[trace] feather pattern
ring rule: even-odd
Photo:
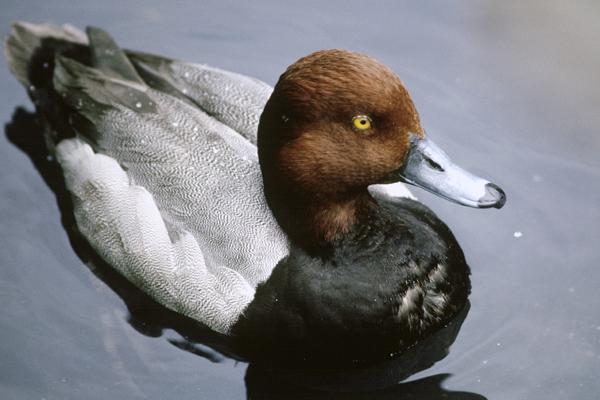
[[[262,102],[267,100],[270,87],[254,80],[211,68],[140,55],[132,61],[136,67],[162,74],[180,94],[175,96],[157,90],[135,76],[131,68],[119,64],[125,54],[99,30],[89,29],[90,43],[100,43],[98,50],[106,54],[101,64],[88,66],[68,57],[56,55],[52,88],[63,98],[70,110],[70,120],[77,133],[77,137],[62,140],[56,147],[57,158],[63,169],[67,188],[72,194],[78,228],[99,254],[122,274],[168,308],[200,321],[218,332],[227,333],[253,297],[256,285],[268,278],[273,268],[288,252],[287,241],[266,205],[255,146],[247,138],[254,139]],[[60,28],[30,30],[20,24],[17,30],[29,32],[26,36],[49,36],[70,39]],[[10,53],[16,38],[6,44]],[[246,135],[240,136],[228,123]],[[23,50],[21,58],[26,58],[27,50]]]

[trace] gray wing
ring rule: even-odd
[[[66,186],[73,196],[74,211],[79,229],[100,255],[130,280],[167,307],[201,321],[217,331],[227,333],[253,297],[256,285],[267,278],[279,260],[288,254],[288,244],[266,204],[254,141],[258,117],[270,90],[269,86],[252,79],[207,67],[177,62],[146,55],[127,56],[102,30],[88,29],[88,35],[92,58],[91,65],[60,55],[56,57],[53,78],[53,88],[67,105],[70,123],[78,137],[62,140],[56,147],[57,157],[64,171]],[[38,26],[36,34],[52,31]]]
[[[130,59],[142,77],[153,86],[194,104],[216,119],[229,126],[256,146],[256,134],[260,115],[272,91],[270,86],[259,80],[239,74],[204,65],[172,60],[154,55],[132,52],[127,52]]]

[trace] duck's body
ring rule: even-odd
[[[303,75],[307,68],[345,68],[334,57],[348,58],[347,64],[359,72],[363,61],[376,79],[378,64],[347,52],[318,54],[300,61],[282,77],[272,96],[270,86],[247,77],[211,68],[120,50],[104,32],[90,28],[87,37],[75,29],[17,24],[7,43],[7,55],[13,71],[25,86],[51,129],[50,136],[72,197],[78,229],[107,262],[162,304],[242,342],[252,355],[286,347],[292,356],[317,358],[335,355],[345,359],[373,359],[399,352],[444,325],[465,305],[469,291],[469,269],[452,233],[428,208],[412,200],[369,194],[367,185],[387,182],[409,156],[409,131],[424,136],[411,101],[404,99],[396,121],[373,114],[374,122],[398,131],[397,136],[376,131],[381,137],[360,136],[360,146],[354,148],[354,136],[327,136],[340,125],[333,117],[326,119],[332,127],[315,130],[312,122],[320,119],[319,112],[335,111],[339,104],[322,101],[310,105],[311,96],[326,96],[320,91],[334,78],[320,72],[328,81],[312,81]],[[478,197],[490,204],[486,183]],[[344,105],[337,113],[345,113],[344,91],[336,95]],[[402,96],[407,95],[398,80],[394,89]],[[337,140],[344,151],[343,159],[336,152]],[[258,129],[260,164],[255,147]],[[284,86],[300,82],[301,90]],[[373,100],[362,108],[375,107],[379,102]],[[295,93],[281,100],[287,89]],[[394,78],[384,69],[383,77]]]

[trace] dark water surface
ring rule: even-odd
[[[273,84],[285,67],[299,57],[319,48],[339,47],[370,53],[398,72],[410,90],[427,132],[459,163],[505,188],[509,200],[504,209],[483,211],[459,207],[416,190],[416,194],[445,220],[460,241],[473,271],[471,310],[448,357],[429,369],[388,390],[340,398],[389,399],[597,399],[600,392],[600,56],[600,3],[592,1],[477,1],[460,3],[397,1],[372,3],[352,1],[254,2],[192,1],[170,3],[157,1],[45,1],[3,0],[0,9],[0,32],[7,35],[11,19],[102,26],[124,46],[221,67],[254,76]],[[0,134],[0,399],[246,399],[246,364],[224,358],[203,347],[191,348],[173,328],[162,330],[135,315],[150,317],[161,312],[136,306],[136,294],[107,270],[92,271],[85,253],[79,258],[61,221],[57,199],[27,155]],[[31,107],[24,91],[10,75],[3,59],[0,65],[0,119],[8,125],[17,106]],[[35,131],[21,112],[17,129],[6,129],[14,135]],[[291,398],[290,389],[282,386],[270,398]],[[333,398],[312,392],[294,398]]]

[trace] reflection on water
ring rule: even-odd
[[[138,332],[151,337],[161,337],[166,329],[179,333],[180,338],[167,338],[168,342],[180,349],[214,362],[221,362],[224,355],[241,360],[227,337],[214,332],[200,323],[171,311],[157,303],[119,274],[99,257],[76,229],[69,195],[64,187],[61,170],[57,163],[49,156],[46,148],[41,118],[21,108],[17,108],[10,123],[5,128],[7,138],[29,156],[36,168],[56,195],[61,212],[63,225],[68,233],[71,244],[78,255],[94,274],[119,295],[126,305],[129,313],[128,321]],[[353,368],[340,370],[291,369],[288,365],[285,370],[278,367],[250,364],[246,374],[248,398],[315,398],[349,398],[348,392],[363,392],[357,398],[366,398],[367,393],[378,398],[390,398],[400,393],[410,399],[417,392],[422,399],[435,398],[443,393],[450,398],[463,393],[446,392],[441,386],[441,382],[448,376],[440,375],[407,384],[396,384],[417,372],[426,369],[446,356],[450,347],[455,340],[470,308],[469,304],[445,327],[409,349],[400,357],[363,368]],[[472,396],[461,398],[484,399],[480,395],[466,394]],[[345,392],[337,396],[331,393]]]
[[[313,390],[298,386],[294,386],[274,380],[271,375],[260,375],[251,364],[247,371],[246,380],[248,399],[275,400],[287,399],[292,400],[308,399],[317,400],[323,399],[340,400],[365,400],[369,399],[386,400],[436,400],[440,399],[459,400],[487,400],[484,396],[468,392],[447,390],[442,387],[443,382],[450,376],[442,374],[431,376],[410,382],[398,384],[380,390],[348,393],[328,392]]]

